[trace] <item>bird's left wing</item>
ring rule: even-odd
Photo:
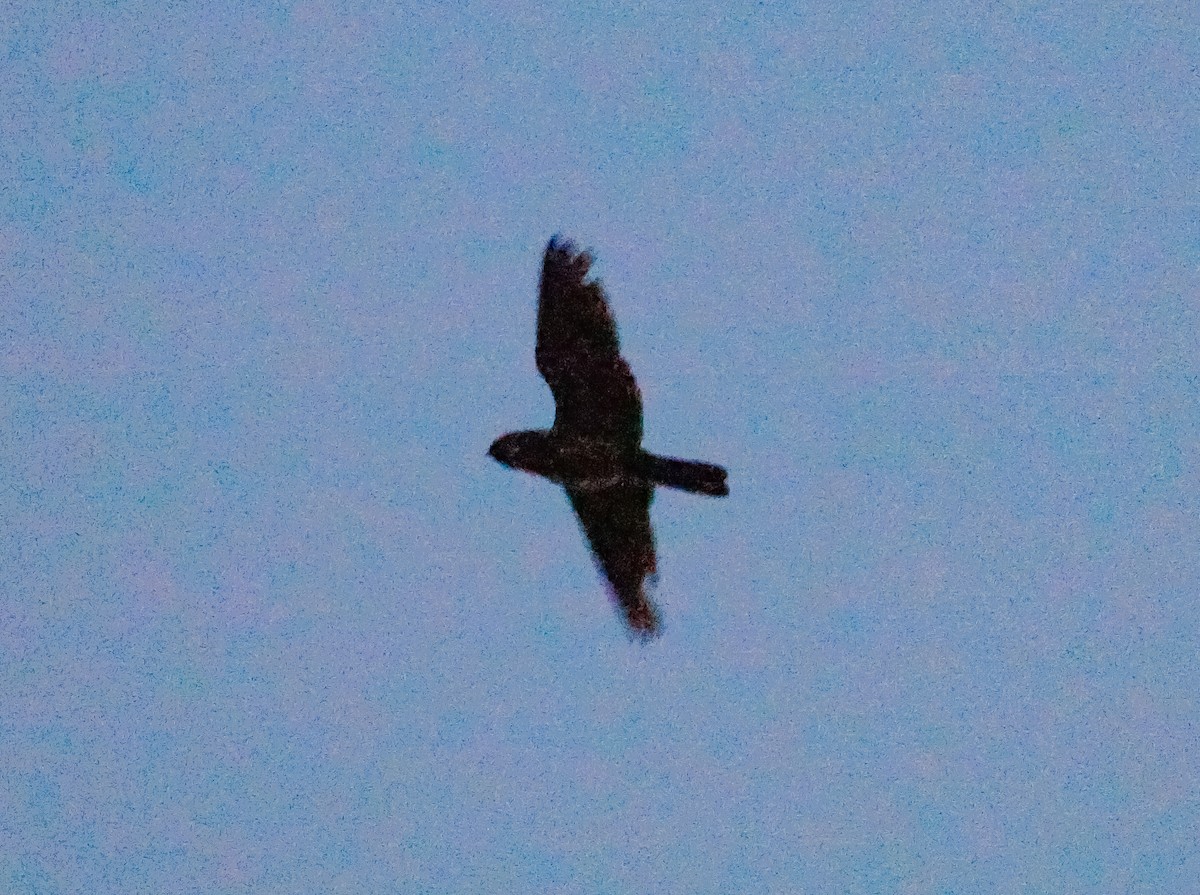
[[[645,578],[655,572],[656,564],[654,542],[649,513],[653,490],[652,486],[635,483],[624,483],[599,490],[584,490],[567,486],[567,494],[580,521],[597,562],[604,573],[631,631],[639,636],[652,637],[659,633],[660,623],[656,609],[646,594]]]
[[[587,278],[591,262],[589,254],[577,252],[572,244],[553,239],[546,246],[539,294],[536,355],[537,368],[552,390],[556,404],[555,428],[572,435],[599,437],[626,445],[640,446],[642,434],[642,406],[640,393],[629,366],[621,356],[616,326],[601,284]]]

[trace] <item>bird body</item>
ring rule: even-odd
[[[713,496],[727,496],[726,471],[717,465],[652,455],[642,449],[642,406],[640,392],[627,362],[620,355],[616,327],[600,283],[586,279],[592,261],[589,254],[576,252],[571,244],[552,238],[546,247],[539,293],[536,363],[555,397],[556,413],[552,429],[514,432],[495,440],[488,453],[505,465],[542,476],[563,486],[631,631],[646,638],[661,631],[657,614],[645,591],[645,578],[655,572],[656,562],[649,510],[656,484]]]
[[[494,457],[507,465],[540,475],[562,485],[572,485],[585,490],[595,490],[635,478],[633,474],[635,455],[615,444],[606,440],[559,433],[552,429],[525,431],[511,434],[498,441],[492,452]]]
[[[498,439],[489,453],[505,465],[542,476],[560,484],[574,486],[584,490],[595,490],[623,483],[659,485],[711,496],[724,496],[728,494],[725,469],[711,464],[654,455],[639,448],[631,451],[606,440],[559,433],[551,429],[515,432]]]

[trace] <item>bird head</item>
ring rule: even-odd
[[[490,456],[502,464],[517,469],[528,469],[540,467],[539,461],[546,452],[547,433],[533,430],[510,433],[499,438],[491,446],[488,452]]]

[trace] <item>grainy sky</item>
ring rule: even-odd
[[[1185,893],[1200,879],[1200,140],[1200,14],[1191,2],[956,2],[743,4],[341,3],[6,3],[0,23],[0,891],[31,893]],[[484,452],[498,433],[551,423],[553,403],[532,362],[539,253],[555,230],[593,248],[645,399],[648,448],[727,464],[733,495],[724,502],[661,492],[655,506],[665,636],[647,646],[627,641],[560,489],[492,463]]]

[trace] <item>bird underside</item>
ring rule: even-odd
[[[622,450],[610,441],[558,435],[551,430],[553,450],[548,452],[546,469],[535,471],[560,484],[585,491],[594,492],[622,486],[646,485],[646,479],[637,472],[637,454]]]

